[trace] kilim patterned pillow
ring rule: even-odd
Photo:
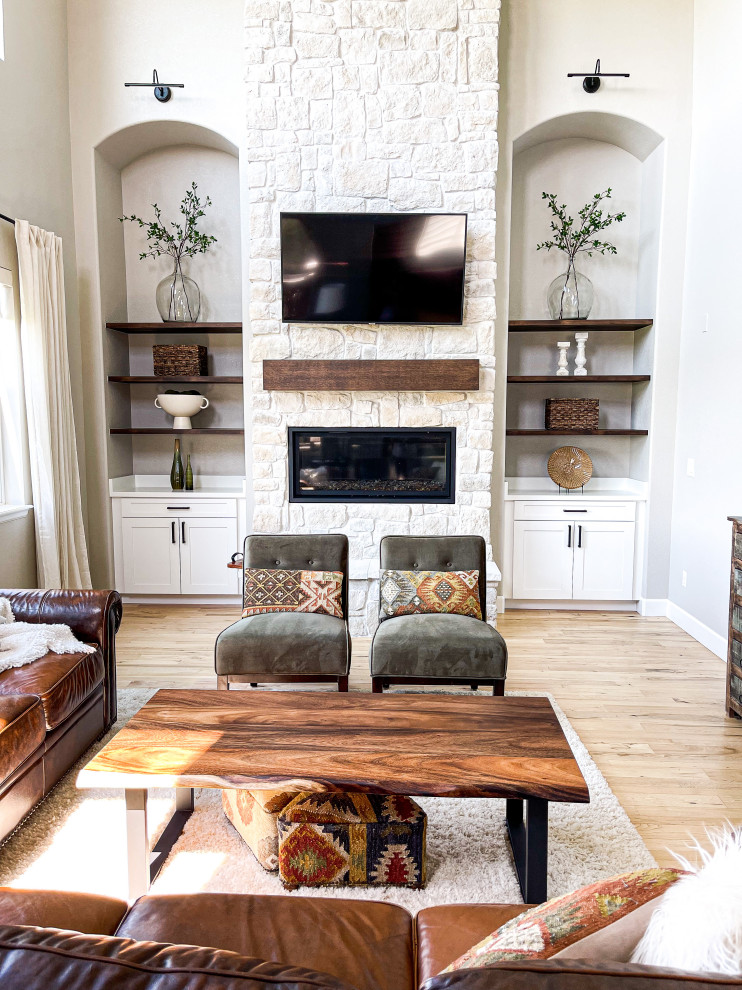
[[[617,922],[653,899],[659,897],[684,874],[681,870],[654,868],[613,877],[543,903],[510,920],[470,949],[445,969],[444,973],[467,969],[484,967],[500,962],[549,958],[584,938]]]
[[[479,592],[479,571],[413,571],[383,570],[380,581],[380,620],[417,613],[453,613],[482,619]]]
[[[267,613],[295,611],[319,613],[343,619],[342,602],[343,572],[252,568],[245,567],[244,581],[243,617]]]

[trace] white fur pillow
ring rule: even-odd
[[[677,856],[688,875],[680,878],[662,897],[650,920],[645,933],[632,955],[631,962],[654,966],[674,968],[697,973],[742,974],[742,829],[723,831],[711,836],[714,850],[710,853],[697,847],[702,863],[700,870]]]

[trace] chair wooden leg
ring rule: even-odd
[[[497,681],[493,686],[493,696],[502,697],[505,695],[505,680],[503,679]]]
[[[338,692],[348,693],[348,676],[347,675],[338,678]]]
[[[376,677],[372,677],[372,693],[383,693],[383,679]]]
[[[228,675],[217,675],[217,690],[229,690],[229,679]]]

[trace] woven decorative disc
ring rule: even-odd
[[[590,457],[583,449],[573,446],[563,446],[554,451],[549,457],[547,465],[548,474],[554,483],[566,489],[575,489],[581,487],[592,477],[593,465]]]

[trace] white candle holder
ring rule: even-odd
[[[570,346],[570,341],[562,341],[556,343],[559,350],[558,368],[556,372],[557,376],[569,376],[567,353]]]
[[[575,365],[574,376],[587,376],[587,371],[585,367],[586,362],[585,347],[586,342],[589,336],[588,332],[578,332],[574,334],[577,347],[577,352],[575,360]]]

